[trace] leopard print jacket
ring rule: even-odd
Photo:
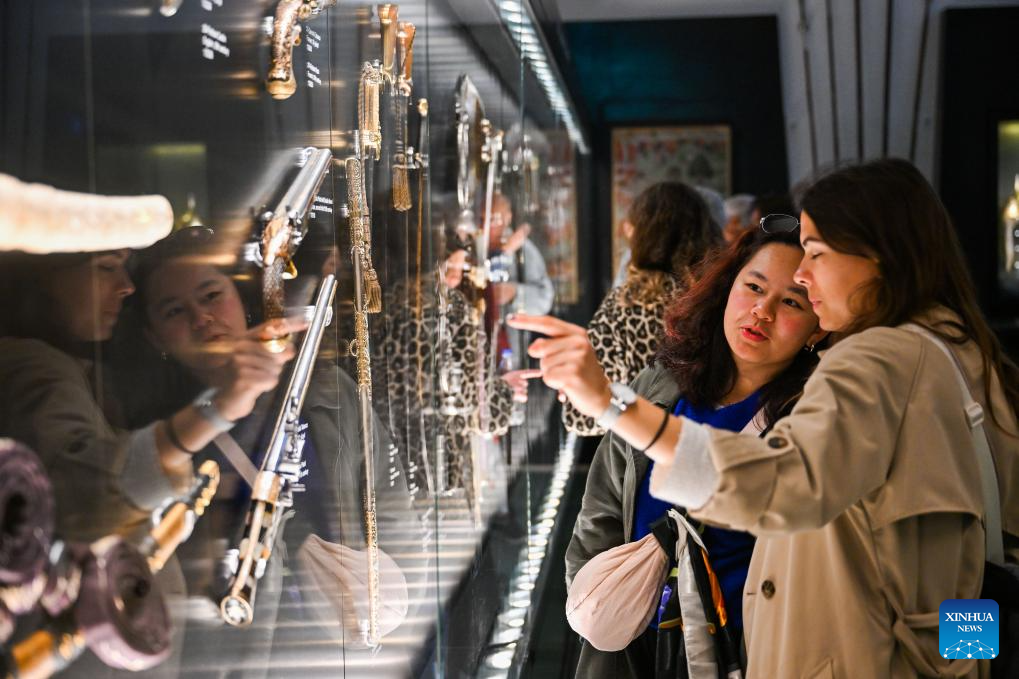
[[[667,305],[684,288],[676,278],[668,274],[653,272],[631,271],[623,285],[610,290],[587,326],[587,333],[598,359],[610,381],[630,384],[649,363],[657,350],[659,337],[664,328],[664,317]],[[600,436],[606,432],[592,419],[583,415],[567,402],[563,407],[562,416],[566,429],[580,436]]]
[[[488,361],[478,366],[478,350],[490,351],[484,326],[475,322],[475,310],[459,290],[448,290],[441,300],[433,284],[423,291],[420,309],[410,302],[413,298],[395,287],[387,298],[385,327],[374,343],[375,359],[385,370],[384,402],[375,403],[380,413],[387,412],[391,433],[408,472],[408,483],[414,493],[422,496],[429,492],[442,492],[473,488],[471,437],[501,436],[509,430],[513,404],[513,390],[491,370],[485,370],[485,382],[479,385],[477,371],[487,367]],[[481,399],[479,386],[484,389],[484,404]]]

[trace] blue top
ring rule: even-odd
[[[748,533],[728,530],[707,526],[701,526],[701,537],[708,551],[711,565],[718,579],[730,622],[736,631],[742,631],[742,594],[755,541],[754,537]],[[759,393],[755,392],[742,401],[715,409],[711,407],[695,407],[684,399],[680,399],[673,413],[715,428],[736,431],[742,431],[758,411]],[[650,533],[650,525],[663,516],[674,505],[650,496],[650,479],[654,462],[650,461],[647,471],[638,490],[635,506],[635,522],[632,540],[636,541]],[[657,626],[654,619],[651,626]]]

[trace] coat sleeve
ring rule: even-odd
[[[920,338],[904,330],[877,327],[844,340],[824,355],[792,413],[778,422],[765,438],[722,431],[685,420],[672,464],[655,464],[650,488],[654,496],[690,507],[695,518],[758,534],[781,533],[820,528],[885,482],[892,462],[900,428],[913,389],[924,349]]]
[[[187,488],[191,475],[170,479],[163,472],[155,445],[153,425],[134,431],[117,430],[109,425],[78,365],[70,357],[42,342],[31,340],[20,340],[4,343],[5,358],[0,373],[7,396],[5,434],[19,438],[37,452],[57,485],[77,485],[84,491],[88,487],[98,498],[111,491],[121,494],[139,509],[147,511],[159,506],[166,498]]]
[[[623,501],[622,495],[625,470],[625,443],[610,433],[602,439],[590,467],[582,504],[566,554],[566,578],[568,590],[576,574],[589,560],[601,552],[625,543],[625,531],[622,507]]]

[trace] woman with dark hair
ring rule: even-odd
[[[592,318],[587,331],[600,363],[613,381],[629,384],[654,356],[667,304],[691,279],[691,272],[711,250],[723,244],[719,229],[713,223],[704,201],[696,190],[680,182],[661,182],[643,191],[631,206],[623,226],[623,234],[629,243],[631,258],[624,283],[609,292]],[[592,419],[584,416],[569,404],[564,404],[563,419],[567,429],[583,436],[598,436],[605,432]]]
[[[138,537],[147,530],[151,511],[172,495],[186,490],[192,477],[191,458],[172,445],[171,422],[181,436],[197,440],[212,433],[198,414],[188,407],[165,420],[148,421],[131,431],[111,425],[107,417],[120,409],[110,394],[101,357],[106,341],[111,338],[125,299],[136,290],[127,270],[128,249],[89,254],[3,255],[3,300],[0,327],[0,382],[5,390],[0,427],[0,434],[22,440],[41,456],[53,481],[56,496],[58,530],[67,539],[91,541],[115,532]],[[268,360],[268,379],[274,383],[283,364],[293,354],[290,349]],[[258,385],[237,384],[238,399]]]
[[[930,185],[912,165],[902,160],[880,160],[836,171],[818,180],[804,195],[799,225],[805,253],[795,278],[807,291],[822,326],[839,340],[824,354],[790,414],[778,420],[765,438],[737,434],[664,413],[649,399],[627,397],[612,404],[612,391],[581,331],[552,318],[524,319],[518,325],[553,336],[531,344],[531,354],[541,359],[545,382],[564,393],[583,413],[613,418],[612,437],[646,449],[655,466],[650,488],[656,496],[686,506],[697,519],[753,532],[758,538],[744,594],[749,677],[979,677],[978,658],[948,659],[938,645],[938,609],[943,600],[979,598],[988,549],[1014,564],[1019,556],[1019,424],[1019,370],[1004,355],[981,313],[950,218]],[[980,456],[986,438],[996,475],[987,472],[987,493],[983,490]],[[796,228],[796,218],[774,215],[764,220],[765,229]],[[998,495],[1002,534],[987,535],[984,522],[997,513],[993,496]]]
[[[672,304],[666,322],[666,333],[653,366],[643,371],[633,385],[638,392],[673,412],[732,431],[765,431],[794,402],[817,359],[812,349],[822,335],[803,289],[791,280],[802,251],[794,234],[769,235],[753,230],[703,266],[698,281]],[[673,506],[650,496],[649,485],[654,464],[640,448],[610,434],[602,441],[591,468],[581,510],[566,557],[568,582],[592,557],[624,543],[636,541],[651,532],[651,526]],[[721,589],[729,624],[726,633],[738,638],[742,625],[742,591],[754,544],[750,534],[703,526],[702,536]],[[585,643],[577,677],[655,677],[657,627],[653,618],[651,627],[620,653],[603,652]]]

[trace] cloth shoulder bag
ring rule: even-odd
[[[667,526],[659,525],[654,531],[636,542],[626,543],[600,553],[586,563],[576,575],[570,588],[566,605],[567,619],[572,628],[595,648],[602,651],[621,651],[646,630],[656,609],[659,598],[668,573],[669,557],[666,551],[670,538]]]

